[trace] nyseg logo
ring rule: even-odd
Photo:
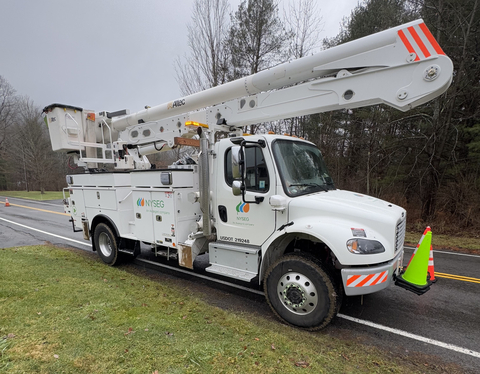
[[[136,202],[136,205],[140,207],[146,207],[144,206],[151,208],[164,208],[164,204],[165,205],[163,200],[153,200],[142,198],[138,198]]]
[[[248,213],[250,208],[249,203],[240,202],[236,207],[237,214],[238,213]]]

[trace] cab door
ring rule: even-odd
[[[219,241],[258,246],[262,245],[275,230],[276,226],[275,213],[269,204],[269,197],[275,194],[275,174],[271,154],[268,147],[262,147],[257,144],[250,144],[245,147],[245,185],[246,189],[244,202],[242,196],[234,196],[232,192],[233,177],[231,164],[232,150],[233,143],[227,142],[220,143],[226,143],[218,153],[220,155],[217,159],[218,163],[216,183],[217,188],[215,209],[217,236]],[[256,198],[263,198],[263,202],[255,203]]]

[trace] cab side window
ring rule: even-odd
[[[269,189],[269,178],[267,166],[264,159],[262,149],[256,146],[245,147],[246,171],[245,183],[247,191],[262,192],[267,192]],[[225,156],[225,176],[226,182],[230,187],[233,181],[233,177],[231,167],[231,149],[228,149]]]

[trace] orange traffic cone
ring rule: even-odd
[[[8,198],[6,198],[5,207],[9,207],[10,205],[8,201]]]
[[[431,245],[430,249],[430,253],[428,267],[429,281],[433,283],[434,283],[438,280],[435,278],[434,271],[434,264],[433,253],[433,249]]]
[[[408,267],[413,259],[425,236],[431,229],[428,225],[424,232],[418,244],[417,245],[415,250],[410,259],[408,264],[406,268],[408,268]]]

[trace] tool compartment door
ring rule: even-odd
[[[175,216],[174,197],[174,193],[171,189],[152,192],[152,205],[149,209],[152,215],[153,228],[155,241],[156,244],[169,247],[173,247],[176,245],[175,230]]]
[[[153,243],[155,239],[154,237],[153,222],[151,207],[152,196],[150,190],[143,190],[139,189],[132,192],[133,199],[134,215],[134,224],[132,229],[132,233],[135,237],[144,242]]]

